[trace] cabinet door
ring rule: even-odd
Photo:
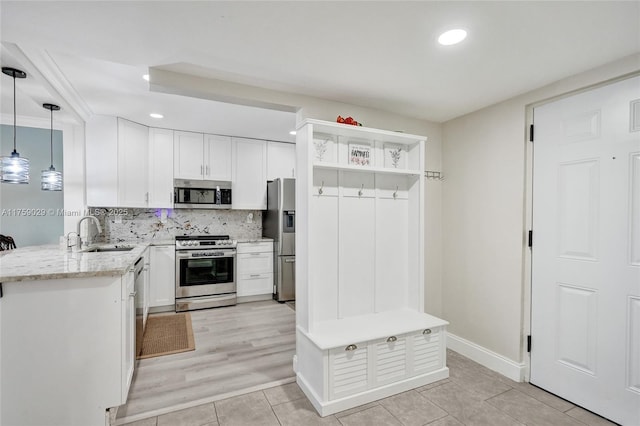
[[[441,330],[437,328],[423,330],[411,336],[412,342],[412,355],[413,373],[414,375],[426,373],[444,367],[444,342],[441,337]]]
[[[295,144],[268,141],[267,144],[267,180],[273,180],[277,178],[295,178],[296,156]]]
[[[150,307],[169,306],[175,303],[175,246],[152,246],[150,253]]]
[[[237,272],[239,276],[246,274],[267,273],[273,273],[273,252],[262,253],[245,253],[237,255],[238,263],[237,268]]]
[[[204,135],[205,141],[204,147],[205,153],[205,179],[209,180],[232,181],[232,151],[231,138],[227,136],[213,135]]]
[[[175,131],[174,134],[174,178],[202,180],[204,175],[204,138],[202,133]]]
[[[86,123],[86,193],[88,206],[118,206],[118,151],[117,146],[118,140],[117,117],[94,115]]]
[[[239,276],[237,284],[237,297],[260,295],[273,293],[273,273],[257,273],[255,274],[248,274]]]
[[[118,119],[118,207],[146,207],[148,200],[148,127],[143,125],[119,118]]]
[[[232,203],[233,209],[239,209],[262,210],[266,209],[266,141],[238,138],[233,138],[233,150],[234,166],[232,172],[233,176],[232,181]]]
[[[369,368],[369,353],[366,343],[360,343],[341,348],[337,348],[329,350],[329,399],[331,400],[366,390],[369,386],[370,379]]]
[[[133,375],[135,362],[136,330],[135,300],[134,277],[133,270],[124,275],[122,279],[123,292],[122,297],[122,301],[123,307],[122,312],[123,316],[122,321],[122,382],[122,399],[124,404],[126,400]]]
[[[154,128],[149,128],[149,200],[148,207],[153,208],[173,208],[173,202],[173,130]]]
[[[391,336],[372,343],[374,376],[374,386],[378,386],[402,380],[407,376],[408,370],[408,357],[406,335],[399,336]]]

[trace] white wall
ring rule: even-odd
[[[634,55],[581,74],[567,78],[539,89],[444,123],[443,128],[443,170],[446,179],[443,184],[442,207],[444,243],[443,248],[442,316],[450,322],[449,331],[454,334],[517,363],[524,362],[523,337],[528,329],[529,299],[529,251],[526,247],[525,234],[530,221],[529,166],[527,128],[528,105],[640,70],[640,55]]]

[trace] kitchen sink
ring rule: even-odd
[[[97,247],[99,248],[95,248],[87,250],[87,252],[118,252],[122,251],[122,252],[126,251],[130,251],[134,248],[132,247]]]

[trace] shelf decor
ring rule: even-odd
[[[327,147],[328,139],[314,139],[315,155],[315,159],[320,162],[324,161],[324,156],[327,150]]]
[[[384,166],[390,168],[406,168],[406,153],[401,145],[393,144],[384,144]]]
[[[372,151],[371,146],[358,144],[349,144],[349,164],[353,165],[364,166],[370,166],[371,164]]]

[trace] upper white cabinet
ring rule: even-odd
[[[198,133],[179,131],[174,131],[174,178],[201,180],[204,178],[204,134]]]
[[[174,146],[174,177],[179,179],[232,181],[232,152],[231,137],[179,131],[175,131]]]
[[[86,122],[86,164],[87,186],[87,205],[91,206],[143,208],[147,207],[160,208],[169,208],[173,206],[172,194],[173,190],[173,130],[151,128],[122,118],[96,115]]]
[[[118,158],[118,206],[127,207],[147,207],[149,196],[148,185],[149,127],[120,118],[118,118],[118,138],[117,142]]]
[[[232,147],[231,138],[227,136],[204,134],[204,153],[205,157],[204,172],[204,178],[207,180],[232,181]]]
[[[296,255],[297,381],[316,409],[324,416],[448,377],[445,359],[446,321],[424,313],[424,169],[425,137],[307,119],[297,130],[297,158],[296,213],[297,217],[296,246],[300,248]]]
[[[266,141],[240,138],[232,138],[233,154],[232,183],[232,205],[234,209],[262,210],[266,209],[267,153],[267,148]]]
[[[169,129],[149,128],[149,197],[148,206],[155,208],[173,208],[173,168],[174,164],[173,157],[174,131]]]
[[[296,160],[295,144],[269,141],[267,143],[267,180],[273,180],[277,178],[295,178]]]

